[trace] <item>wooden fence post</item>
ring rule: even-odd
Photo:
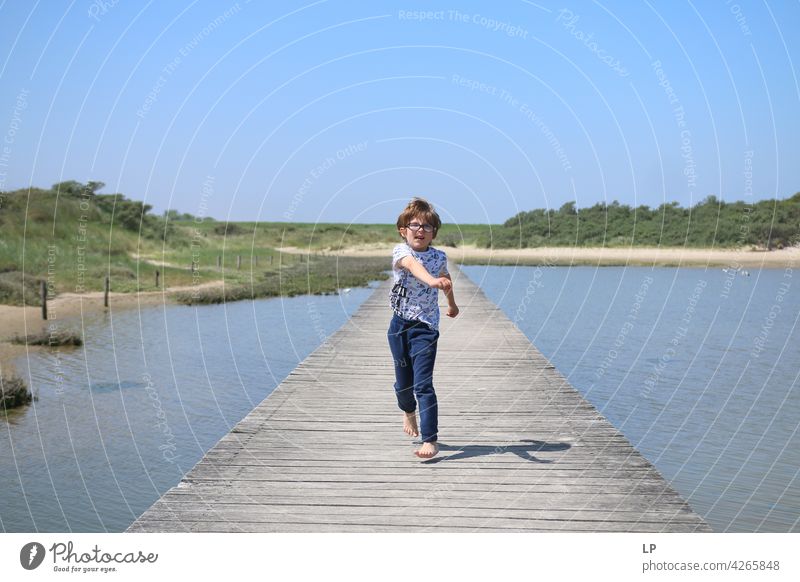
[[[42,279],[40,287],[41,300],[42,304],[42,316],[43,320],[47,320],[47,287],[46,282]]]
[[[110,277],[106,275],[105,280],[104,302],[104,306],[107,308],[109,305]]]
[[[159,274],[160,276],[159,270],[155,270],[155,287],[158,288],[159,286]]]

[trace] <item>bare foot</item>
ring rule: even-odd
[[[425,442],[414,454],[419,457],[425,459],[429,459],[436,455],[439,449],[437,444],[434,442]]]
[[[416,412],[412,412],[410,413],[404,413],[403,430],[407,435],[417,437],[415,436],[419,436],[418,427],[416,417]]]

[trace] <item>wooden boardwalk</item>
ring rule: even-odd
[[[434,381],[439,402],[440,455],[425,462],[411,454],[417,446],[402,430],[402,417],[393,392],[393,367],[386,336],[389,319],[388,281],[382,284],[347,323],[301,363],[263,402],[217,443],[187,475],[130,526],[129,532],[356,532],[583,531],[668,532],[712,531],[626,438],[589,404],[491,301],[464,274],[454,271],[456,295],[462,311],[455,321],[443,316]]]

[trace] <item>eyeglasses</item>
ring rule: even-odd
[[[433,232],[434,228],[432,225],[428,224],[410,223],[405,226],[414,232],[416,232],[422,229],[427,233]]]

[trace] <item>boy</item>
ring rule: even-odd
[[[445,253],[430,246],[441,225],[440,218],[428,201],[414,197],[397,219],[398,232],[404,242],[395,246],[393,253],[393,265],[394,284],[391,294],[391,305],[394,312],[387,335],[394,360],[396,379],[395,390],[399,407],[404,411],[404,432],[411,436],[419,436],[416,415],[416,406],[419,402],[422,445],[414,454],[426,460],[437,454],[438,418],[437,400],[432,381],[432,375],[437,350],[439,321],[438,290],[444,291],[448,301],[447,317],[456,317],[459,311],[455,301]]]

